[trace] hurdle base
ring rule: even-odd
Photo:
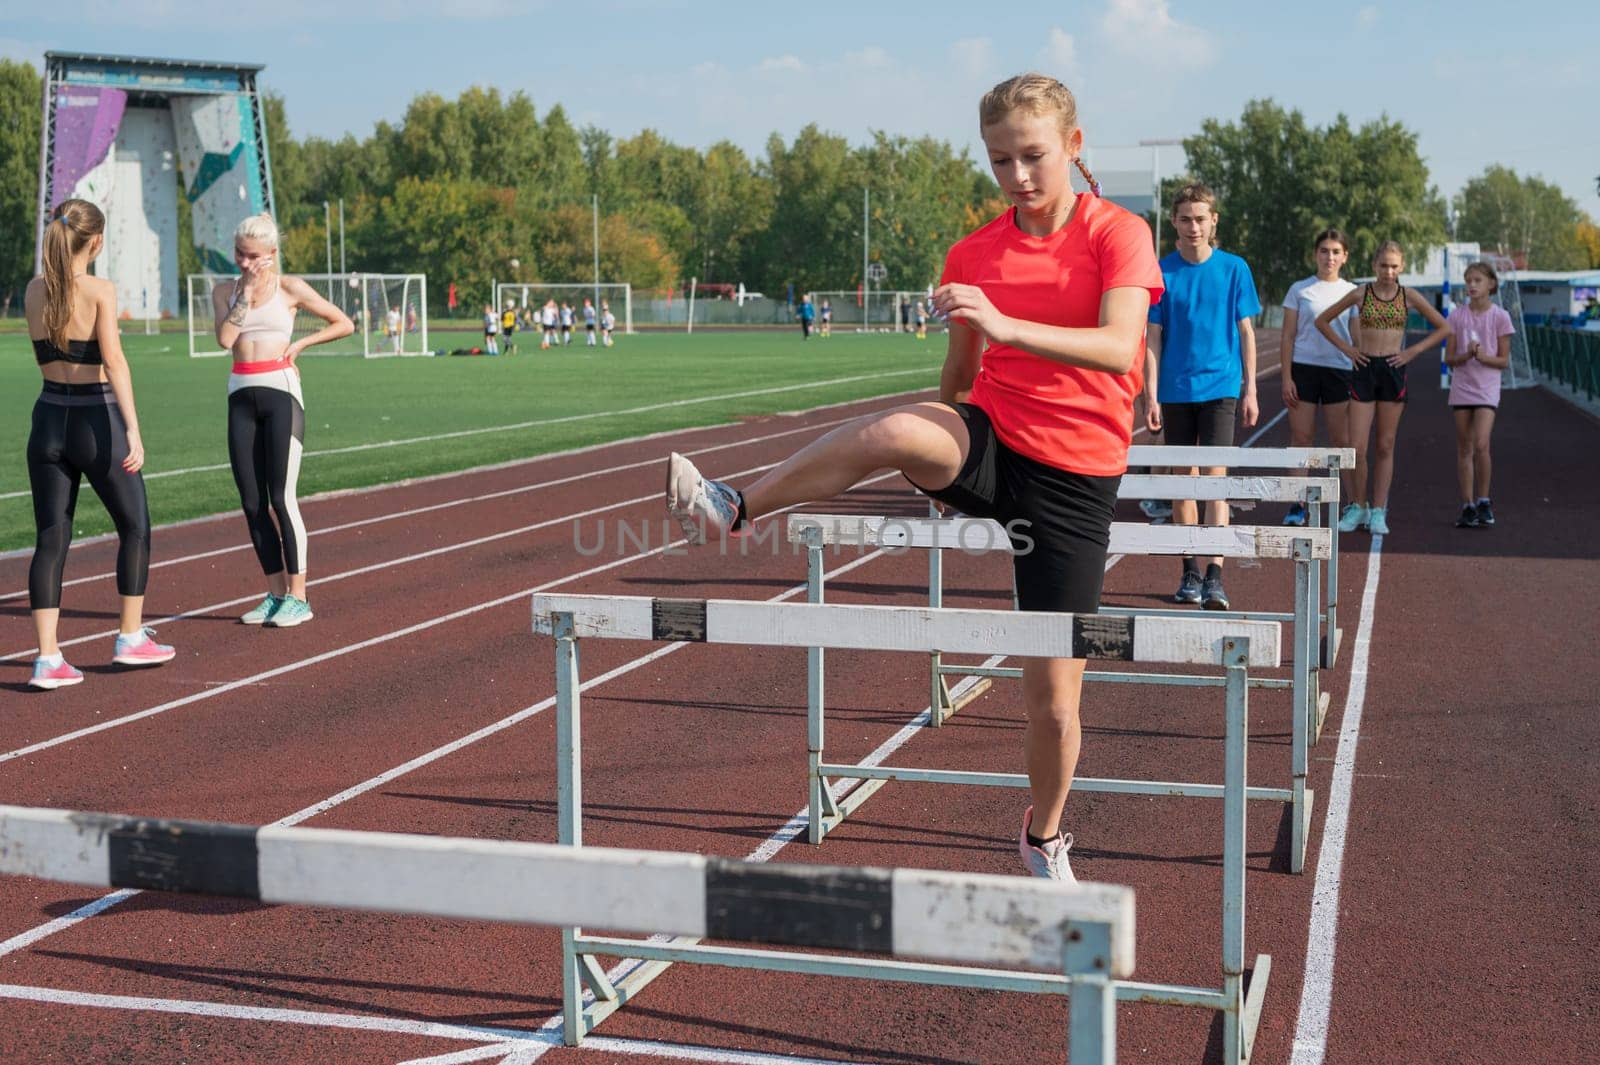
[[[1323,668],[1332,669],[1337,660],[1339,651],[1342,645],[1342,628],[1335,627],[1330,634],[1325,634],[1321,642],[1322,662]]]
[[[1313,742],[1320,740],[1325,722],[1331,703],[1331,696],[1329,692],[1323,691],[1318,694],[1317,705],[1315,717],[1315,726],[1313,732]]]
[[[1240,1020],[1241,1040],[1241,1052],[1240,1065],[1246,1065],[1252,1059],[1254,1043],[1261,1017],[1263,1004],[1271,971],[1271,956],[1267,954],[1258,954],[1246,982],[1246,993]]]
[[[642,963],[627,975],[609,984],[612,994],[608,997],[598,997],[591,1003],[583,1007],[580,1014],[581,1031],[563,1033],[564,1045],[579,1046],[586,1035],[594,1030],[596,1026],[634,998],[647,986],[671,967],[672,961],[639,959]],[[701,942],[696,937],[679,937],[666,938],[661,945],[681,948],[691,947]],[[604,945],[609,941],[604,937],[580,936],[574,938],[574,947]],[[596,966],[594,960],[600,952],[588,953],[580,950],[576,955],[581,965]],[[623,955],[631,960],[635,956]]]
[[[931,716],[932,727],[940,727],[958,712],[987,691],[992,685],[992,681],[986,677],[978,677],[963,689],[961,685],[957,685],[957,690],[953,692],[943,679],[943,674],[964,672],[941,666],[935,669],[940,674],[939,683],[939,705]]]
[[[826,837],[887,782],[889,778],[868,779],[857,777],[859,783],[842,797],[831,798],[809,834],[809,841],[819,845]],[[827,796],[831,796],[830,788],[831,784],[825,772],[832,767],[820,766],[821,773],[819,777],[822,793]]]
[[[1305,788],[1303,792],[1304,799],[1299,813],[1298,830],[1291,845],[1290,864],[1290,872],[1296,874],[1303,872],[1308,851],[1308,843],[1312,828],[1315,799],[1315,789]]]

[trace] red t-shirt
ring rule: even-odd
[[[941,281],[978,285],[1001,313],[1013,318],[1062,327],[1097,328],[1103,292],[1118,287],[1146,287],[1154,304],[1165,288],[1152,245],[1152,231],[1143,219],[1091,193],[1082,193],[1069,224],[1047,237],[1030,236],[1017,227],[1011,209],[951,247]],[[1142,346],[1130,373],[1121,375],[1073,367],[1007,346],[987,346],[969,400],[987,413],[1000,440],[1013,451],[1058,469],[1104,477],[1124,472],[1131,434],[1133,399],[1142,386]]]

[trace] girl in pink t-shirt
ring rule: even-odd
[[[1489,496],[1491,467],[1490,438],[1500,397],[1502,372],[1510,363],[1510,338],[1514,331],[1508,312],[1490,301],[1498,289],[1498,279],[1492,265],[1477,261],[1464,270],[1469,303],[1453,307],[1450,317],[1452,331],[1445,362],[1452,368],[1449,401],[1455,416],[1457,480],[1463,504],[1456,523],[1459,528],[1491,527],[1495,521]]]

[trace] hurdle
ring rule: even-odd
[[[1224,496],[1196,495],[1194,488],[1164,495],[1149,480],[1159,475],[1124,475],[1119,491],[1119,499],[1157,498],[1202,500],[1220,498],[1244,501],[1305,502],[1312,526],[1325,523],[1331,534],[1322,617],[1327,634],[1320,648],[1320,666],[1331,669],[1335,665],[1343,634],[1337,623],[1339,558],[1338,512],[1340,499],[1339,471],[1355,467],[1354,448],[1267,448],[1160,445],[1130,445],[1126,463],[1133,466],[1282,470],[1329,471],[1331,478],[1283,477],[1282,482],[1317,480],[1318,496],[1262,495],[1270,479],[1230,474],[1226,479],[1239,482],[1240,494]],[[1320,738],[1321,723],[1319,719],[1312,740]],[[1192,484],[1197,478],[1182,477]]]
[[[1005,611],[542,594],[532,597],[533,630],[555,638],[559,840],[576,847],[582,844],[582,759],[579,642],[588,638],[695,642],[795,648],[850,649],[929,653],[935,649],[1049,657],[1077,657],[1171,663],[1218,663],[1225,669],[1226,719],[1224,782],[1208,792],[1223,801],[1221,988],[1113,980],[1116,999],[1215,1009],[1223,1015],[1224,1060],[1233,1065],[1248,1061],[1271,968],[1271,955],[1257,954],[1245,980],[1245,847],[1249,669],[1280,664],[1280,625],[1191,614],[1183,618],[1118,617]],[[914,963],[893,966],[778,951],[734,951],[681,938],[667,943],[586,934],[574,926],[562,933],[569,1036],[591,1030],[676,961],[788,972],[829,974],[1043,994],[1071,994],[1071,982],[1060,975]],[[614,981],[604,979],[593,955],[638,959],[646,963]],[[961,783],[999,783],[1002,774],[961,773]],[[1171,794],[1170,786],[1130,782],[1139,793]],[[880,769],[871,787],[902,776],[899,770]],[[812,735],[812,748],[821,748],[821,735]],[[823,788],[825,810],[834,802]],[[594,995],[584,1006],[584,989]]]
[[[1291,830],[1289,861],[1291,872],[1303,872],[1315,797],[1308,785],[1310,737],[1327,704],[1317,672],[1317,587],[1313,563],[1328,556],[1332,542],[1328,529],[1272,526],[1185,526],[1112,523],[1109,548],[1113,553],[1174,555],[1185,554],[1294,559],[1296,576],[1294,612],[1208,611],[1102,607],[1099,616],[1181,619],[1203,616],[1221,620],[1292,623],[1292,680],[1250,676],[1250,687],[1291,689],[1291,774],[1288,788],[1248,787],[1249,799],[1284,803],[1290,808]],[[929,550],[933,559],[946,550],[1011,551],[1011,540],[1003,526],[989,519],[932,519],[803,514],[788,518],[788,539],[808,548],[808,602],[824,602],[824,548],[845,546]],[[930,726],[940,726],[995,678],[1020,678],[1018,667],[946,664],[942,649],[931,654]],[[814,844],[870,796],[881,771],[871,766],[827,764],[819,743],[814,745],[812,794],[827,793],[829,776],[864,781],[850,796],[855,802],[837,812],[812,807],[811,837]],[[1221,677],[1187,674],[1089,670],[1085,681],[1220,687]],[[808,685],[808,717],[816,721],[812,737],[823,737],[823,651],[817,647]],[[1074,780],[1074,790],[1130,793],[1131,782],[1083,776]],[[942,771],[904,770],[896,779],[949,783],[978,783],[964,775]],[[1165,783],[1157,794],[1215,798],[1214,786]],[[945,679],[949,674],[980,678],[963,693],[953,694]],[[987,782],[998,786],[1027,787],[1024,774]],[[942,585],[930,580],[930,606],[942,604]]]
[[[1051,969],[1070,991],[1070,1065],[1116,1065],[1115,981],[1131,975],[1134,965],[1134,892],[1126,887],[1092,884],[1070,886],[1023,878],[917,870],[761,864],[672,852],[592,848],[405,834],[157,819],[0,805],[0,873],[85,885],[242,898],[256,901],[560,927],[587,924],[618,931]],[[585,1032],[566,1014],[565,1041],[575,1046]],[[891,975],[897,963],[869,961]]]

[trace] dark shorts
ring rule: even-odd
[[[1168,445],[1179,446],[1234,446],[1237,399],[1232,396],[1208,401],[1192,403],[1161,403],[1164,442]]]
[[[1106,564],[1110,526],[1121,476],[1097,477],[1057,469],[1016,453],[999,440],[985,411],[971,404],[957,404],[952,407],[963,418],[971,443],[966,461],[953,483],[941,490],[918,489],[969,516],[996,520],[1011,534],[1015,582],[1020,610],[1091,613],[1097,612]]]
[[[1353,370],[1350,378],[1349,399],[1365,403],[1379,402],[1406,403],[1406,367],[1393,365],[1392,358],[1387,356],[1373,356],[1368,358],[1366,364]]]
[[[1350,371],[1310,364],[1292,363],[1291,370],[1292,381],[1300,401],[1312,405],[1333,405],[1347,403],[1350,398]]]

